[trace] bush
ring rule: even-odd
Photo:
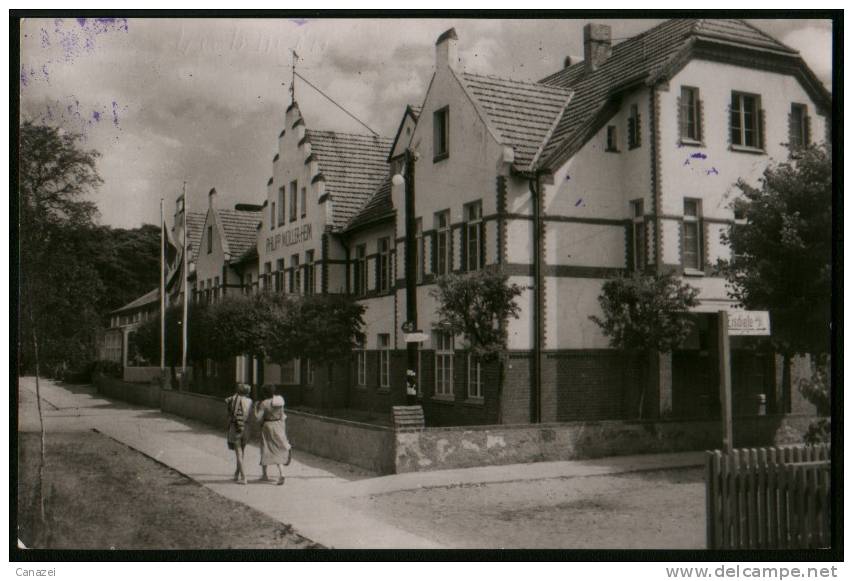
[[[804,437],[805,443],[811,445],[830,442],[831,423],[828,417],[831,411],[830,402],[830,384],[827,365],[823,362],[815,366],[812,377],[808,379],[802,379],[799,383],[799,389],[804,398],[815,406],[817,412],[822,418],[812,423]]]

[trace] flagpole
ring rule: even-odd
[[[160,204],[161,245],[160,270],[160,361],[161,379],[164,375],[165,371],[165,270],[166,266],[165,262],[166,246],[164,211],[164,201],[161,197]]]
[[[186,368],[188,347],[187,343],[188,339],[188,314],[189,292],[188,248],[187,243],[188,217],[189,212],[186,188],[186,180],[183,184],[184,212],[183,242],[183,274],[184,272],[183,291],[182,342],[183,347],[182,352],[182,381],[186,386]]]

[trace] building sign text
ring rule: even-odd
[[[276,250],[280,247],[287,247],[298,243],[310,241],[312,238],[312,227],[310,223],[305,225],[280,233],[267,237],[265,243],[266,252],[272,252]]]

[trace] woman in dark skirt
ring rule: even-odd
[[[270,481],[266,468],[271,465],[276,465],[279,473],[278,485],[284,484],[283,466],[290,464],[291,454],[291,446],[287,439],[285,429],[284,398],[275,394],[275,385],[263,385],[262,390],[263,400],[255,403],[255,415],[260,424],[261,434],[261,455],[262,481]]]
[[[238,384],[235,394],[225,399],[228,413],[227,442],[229,449],[234,450],[236,458],[236,468],[233,480],[246,484],[246,478],[243,466],[244,451],[248,440],[248,422],[252,406],[252,401],[248,396],[251,390],[247,384]]]

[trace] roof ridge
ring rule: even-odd
[[[338,136],[351,137],[374,139],[391,140],[392,138],[383,136],[378,134],[365,134],[346,132],[342,132],[331,130],[319,130],[306,128],[306,134],[330,134]]]
[[[470,76],[490,79],[528,85],[532,85],[556,91],[569,91],[570,89],[544,83],[540,81],[528,80],[521,80],[489,74],[478,73],[467,71],[463,71],[462,76]]]

